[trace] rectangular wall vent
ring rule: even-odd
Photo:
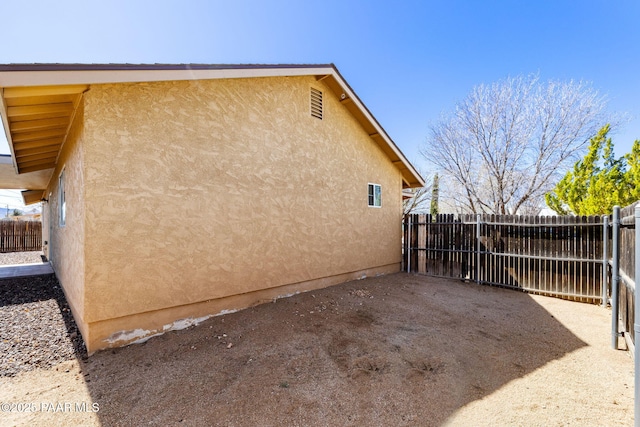
[[[321,120],[323,119],[323,95],[321,91],[313,88],[311,88],[310,93],[310,100],[311,116],[317,118]]]

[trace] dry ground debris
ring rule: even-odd
[[[50,323],[75,354],[18,372],[5,370],[0,380],[0,401],[9,411],[0,412],[0,425],[54,426],[61,425],[127,426],[131,425],[228,426],[315,426],[560,425],[631,425],[633,420],[633,363],[628,353],[609,349],[609,311],[601,307],[450,280],[401,273],[357,281],[302,294],[211,319],[187,330],[171,332],[142,344],[100,352],[86,359],[70,338],[74,331],[67,321]],[[0,302],[0,310],[19,311],[30,302]],[[55,404],[70,403],[69,409]]]

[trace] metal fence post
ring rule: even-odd
[[[409,214],[408,217],[408,227],[406,247],[407,249],[407,273],[411,273],[411,251],[412,229],[412,222],[413,214]]]
[[[634,412],[635,426],[640,427],[640,357],[638,357],[638,339],[640,336],[640,318],[639,320],[640,299],[637,290],[640,285],[640,205],[636,205],[635,210],[635,271],[634,306],[635,310],[634,321],[634,341],[636,350],[634,356],[634,384],[635,388],[634,393]]]
[[[609,220],[608,215],[603,215],[603,260],[602,283],[602,305],[605,309],[607,306],[608,286],[607,282],[608,280],[608,234]]]
[[[611,344],[613,349],[618,350],[618,335],[619,297],[618,293],[619,283],[619,247],[620,225],[620,206],[614,206],[613,215],[612,244],[612,279],[611,286],[612,328]]]
[[[476,220],[476,233],[477,243],[476,247],[477,252],[476,267],[476,282],[480,285],[480,276],[481,244],[480,240],[481,234],[481,215],[477,213]]]

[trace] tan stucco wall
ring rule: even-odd
[[[84,255],[85,234],[84,229],[85,220],[83,144],[83,108],[81,104],[77,111],[66,141],[60,153],[58,164],[52,175],[45,194],[48,201],[43,207],[43,212],[45,219],[43,225],[43,238],[48,242],[46,252],[60,282],[85,340],[88,340],[88,326],[85,320],[85,289],[84,274],[85,270]],[[59,193],[58,189],[60,173],[64,170],[64,174],[66,201],[66,219],[64,227],[60,225]]]
[[[106,324],[116,325],[124,331],[136,329],[136,314],[189,305],[234,295],[364,271],[398,271],[400,260],[401,174],[325,86],[311,77],[271,78],[92,86],[84,97],[83,159],[87,166],[85,179],[86,217],[84,319],[100,337],[115,333]],[[325,99],[324,121],[309,116],[309,86],[323,90]],[[367,183],[382,184],[383,208],[367,207]],[[129,317],[130,323],[116,320]]]

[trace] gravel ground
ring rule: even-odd
[[[23,278],[0,280],[0,377],[14,376],[21,372],[28,371],[38,368],[48,368],[77,357],[86,357],[86,350],[60,285],[54,275],[46,275]],[[41,252],[23,252],[19,253],[0,254],[0,265],[42,262]]]
[[[0,253],[0,265],[14,265],[18,264],[39,263],[43,262],[43,252],[39,251],[31,251],[27,252],[22,252]]]

